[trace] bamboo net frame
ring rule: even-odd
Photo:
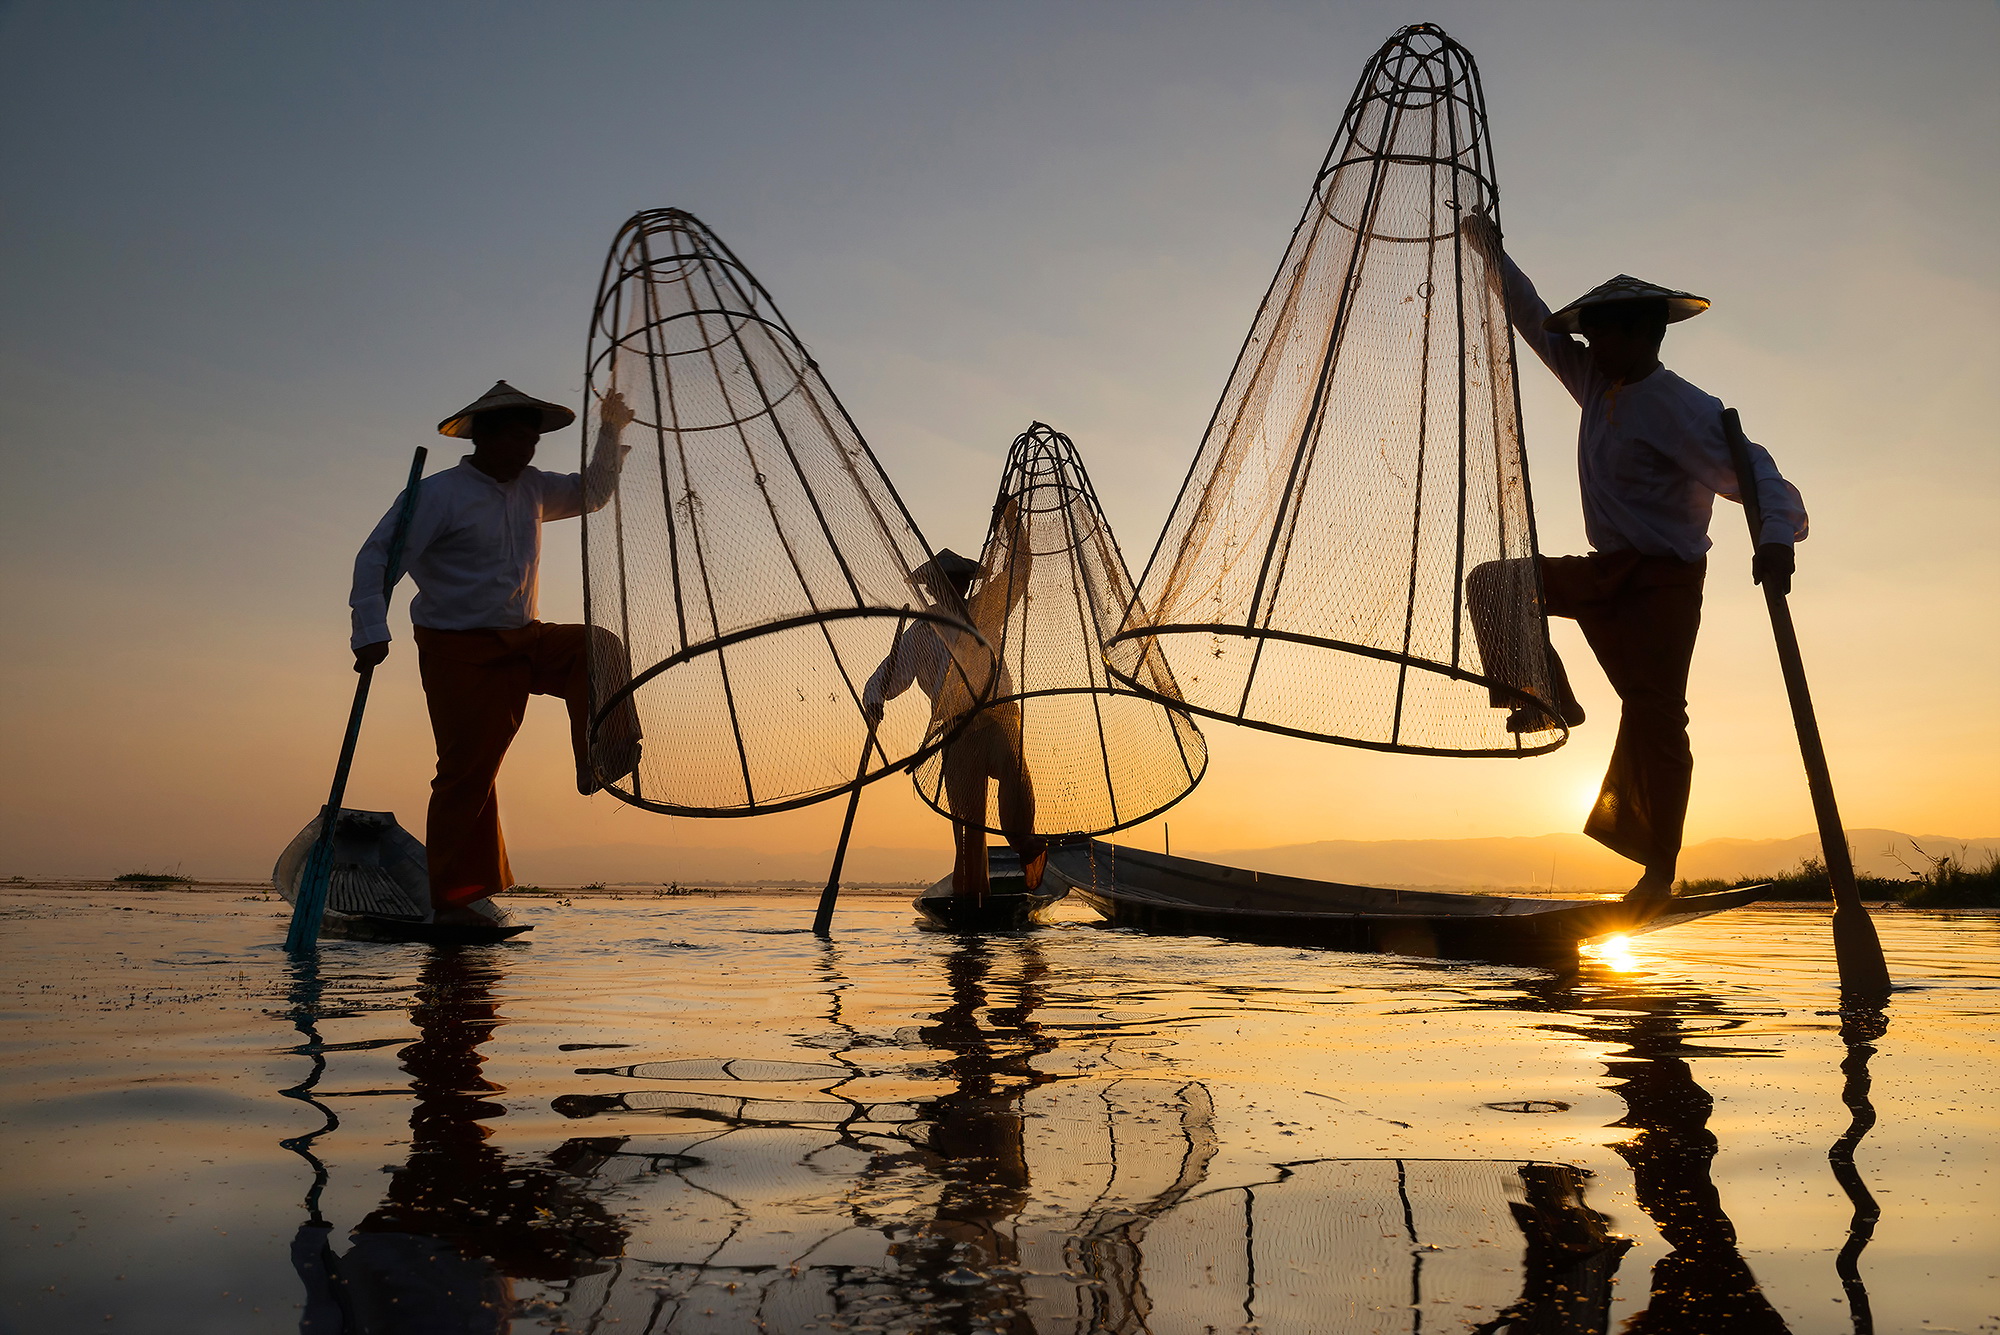
[[[1141,692],[1140,662],[1162,654],[1181,690],[1178,703],[1200,714],[1291,735],[1393,752],[1519,757],[1554,750],[1568,735],[1555,711],[1511,332],[1490,257],[1460,234],[1459,221],[1476,210],[1497,217],[1498,198],[1478,73],[1469,53],[1433,24],[1402,28],[1368,61],[1277,274],[1260,308],[1124,624],[1110,647],[1114,671]]]
[[[639,440],[607,495],[587,496],[584,532],[586,618],[590,626],[592,752],[612,751],[633,720],[643,734],[643,758],[629,774],[599,771],[616,797],[650,811],[693,816],[749,816],[790,809],[839,795],[915,761],[949,741],[962,717],[935,729],[928,703],[906,697],[873,722],[859,696],[871,670],[905,634],[919,627],[940,646],[938,673],[971,705],[984,702],[993,678],[994,654],[935,575],[932,554],[883,470],[812,357],[762,285],[710,229],[684,210],[639,212],[620,229],[606,260],[591,327],[584,408],[586,441],[594,438],[614,390],[636,415],[624,433]]]
[[[1190,715],[1168,703],[1178,692],[1162,658],[1157,653],[1137,664],[1151,690],[1141,696],[1110,675],[1103,646],[1119,626],[1134,593],[1131,577],[1072,439],[1039,421],[1015,439],[1008,454],[969,607],[971,619],[999,656],[1001,667],[993,698],[979,709],[958,740],[932,755],[914,771],[917,791],[938,812],[997,834],[1065,840],[1106,833],[1148,820],[1189,794],[1205,773],[1208,749]],[[969,770],[987,797],[976,811],[953,801],[954,782]],[[1026,787],[1025,802],[1009,799],[1009,782]]]

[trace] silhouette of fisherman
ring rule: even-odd
[[[1047,844],[1033,834],[1036,814],[1033,785],[1022,753],[1022,719],[1019,706],[1011,701],[981,708],[943,753],[943,782],[947,807],[952,812],[956,853],[951,892],[954,896],[984,896],[990,888],[986,835],[989,783],[997,782],[999,827],[1020,858],[1027,890],[1037,890],[1046,866]],[[1015,520],[1018,498],[1010,497],[995,526],[1014,537],[1003,564],[1007,577],[1001,580],[977,563],[946,548],[914,574],[936,606],[964,607],[969,620],[993,645],[1028,586],[1032,560],[1024,527]],[[881,719],[886,703],[916,684],[932,702],[934,732],[952,724],[973,704],[962,670],[953,670],[955,659],[946,634],[926,621],[909,624],[863,688],[863,705],[871,724]],[[1012,692],[1002,663],[989,698],[1004,697]]]
[[[514,1277],[558,1284],[601,1269],[597,1259],[621,1253],[626,1231],[579,1184],[623,1144],[623,1138],[571,1139],[539,1163],[513,1162],[494,1146],[481,1122],[504,1115],[505,1108],[485,1097],[500,1090],[483,1076],[479,1050],[502,1021],[491,993],[499,973],[491,960],[456,949],[435,949],[419,969],[419,997],[410,1014],[420,1038],[400,1051],[416,1100],[410,1115],[411,1143],[407,1161],[394,1172],[381,1204],[356,1226],[348,1252],[335,1256],[325,1221],[307,1224],[293,1245],[294,1262],[308,1289],[301,1335],[494,1335],[512,1329]]]
[[[603,685],[609,694],[625,684],[624,647],[603,628],[540,622],[536,617],[542,523],[601,509],[612,495],[628,447],[621,437],[634,414],[615,389],[600,402],[600,433],[586,473],[555,474],[531,466],[540,437],[575,421],[571,409],[530,397],[500,380],[485,395],[438,424],[441,435],[472,440],[474,452],[420,482],[402,558],[418,589],[410,611],[438,761],[428,813],[426,843],[433,911],[438,922],[485,924],[468,906],[514,884],[498,815],[496,777],[532,694],[557,695],[568,705],[579,792],[587,794],[632,772],[640,763],[640,731],[629,701],[608,719],[594,748],[589,740],[590,659],[615,666]],[[391,642],[382,580],[403,499],[399,495],[356,556],[352,604],[355,669],[384,662]]]
[[[1537,559],[1548,614],[1576,619],[1622,703],[1615,751],[1583,832],[1645,868],[1626,899],[1641,908],[1657,908],[1672,892],[1694,765],[1687,732],[1686,685],[1699,622],[1714,497],[1741,500],[1741,489],[1721,420],[1722,403],[1662,366],[1658,355],[1667,325],[1700,314],[1709,301],[1620,274],[1552,314],[1502,247],[1498,229],[1485,214],[1472,214],[1461,232],[1489,261],[1514,329],[1581,405],[1578,460],[1586,534],[1593,549],[1588,555]],[[1807,537],[1807,517],[1800,494],[1782,477],[1767,450],[1749,444],[1764,523],[1751,569],[1754,580],[1788,593],[1794,569],[1794,543]],[[1516,603],[1505,594],[1522,579],[1524,561],[1485,562],[1467,576],[1475,629],[1488,670],[1504,680],[1521,680],[1491,609]],[[1556,707],[1568,725],[1584,721],[1560,661],[1549,649]],[[1548,726],[1542,711],[1518,706],[1509,717],[1508,728],[1525,733]]]

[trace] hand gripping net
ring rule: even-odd
[[[588,360],[585,440],[596,439],[615,390],[635,415],[624,433],[633,446],[605,506],[585,516],[584,567],[592,678],[592,761],[618,797],[656,812],[705,816],[755,815],[797,807],[838,794],[911,762],[946,741],[917,692],[892,704],[872,731],[859,694],[869,675],[905,630],[922,626],[941,648],[933,668],[965,698],[982,701],[991,683],[993,656],[950,593],[933,594],[929,551],[892,486],[806,350],[755,278],[705,225],[678,209],[635,214],[614,240],[599,289]],[[631,769],[633,726],[643,737],[642,759]]]
[[[1530,755],[1561,745],[1567,728],[1537,707],[1553,700],[1511,339],[1495,271],[1457,226],[1468,213],[1497,206],[1481,90],[1471,55],[1432,24],[1402,28],[1368,63],[1284,260],[1264,300],[1111,655],[1115,672],[1132,681],[1144,653],[1164,653],[1188,706],[1197,712],[1286,734],[1392,751],[1448,755]]]
[[[1070,438],[1037,421],[1010,448],[969,608],[972,622],[999,654],[1001,667],[992,698],[949,746],[927,758],[914,774],[919,795],[942,814],[1008,837],[1073,838],[1108,832],[1148,819],[1191,792],[1207,767],[1206,745],[1187,712],[1164,703],[1178,694],[1158,653],[1137,664],[1150,695],[1137,695],[1108,675],[1102,646],[1120,624],[1133,595],[1131,578]],[[952,704],[940,700],[940,719],[952,718]]]

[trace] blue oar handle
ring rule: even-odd
[[[315,948],[328,896],[335,833],[375,666],[361,666],[338,762],[333,777],[329,798],[320,815],[320,828],[301,874],[285,946],[288,951],[299,952]],[[401,561],[428,450],[420,446],[416,447],[384,568],[383,591],[386,602],[401,572]]]

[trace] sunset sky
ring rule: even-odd
[[[634,210],[672,205],[696,212],[756,271],[813,351],[933,545],[976,551],[1008,442],[1037,417],[1075,438],[1135,573],[1144,563],[1365,59],[1402,22],[1440,22],[1481,64],[1511,251],[1554,303],[1623,271],[1712,297],[1713,311],[1669,334],[1666,363],[1734,406],[1804,494],[1813,519],[1793,602],[1848,824],[1970,837],[2000,834],[2000,190],[2000,8],[1967,3],[1208,3],[610,3],[87,4],[0,2],[0,425],[6,653],[0,656],[0,876],[158,869],[258,877],[323,799],[351,688],[345,600],[354,550],[398,488],[415,444],[446,468],[460,451],[432,427],[499,377],[564,403],[580,397],[586,323],[605,246]],[[1210,777],[1169,819],[1177,850],[1351,839],[1528,835],[1578,829],[1611,745],[1616,704],[1571,622],[1555,628],[1592,720],[1555,756],[1521,762],[1392,757],[1209,725]],[[1813,821],[1739,511],[1722,505],[1691,695],[1697,768],[1688,838],[1797,836]],[[560,703],[538,699],[502,778],[503,812],[525,875],[541,850],[611,843],[810,851],[831,845],[842,803],[750,822],[673,819],[574,794]],[[419,835],[432,752],[407,631],[405,584],[348,803],[396,812]],[[1581,551],[1572,403],[1532,359],[1521,370],[1543,550]],[[948,847],[946,826],[893,777],[864,796],[858,844]],[[581,618],[576,525],[546,531],[543,618]],[[542,462],[573,467],[574,437],[560,435]]]

